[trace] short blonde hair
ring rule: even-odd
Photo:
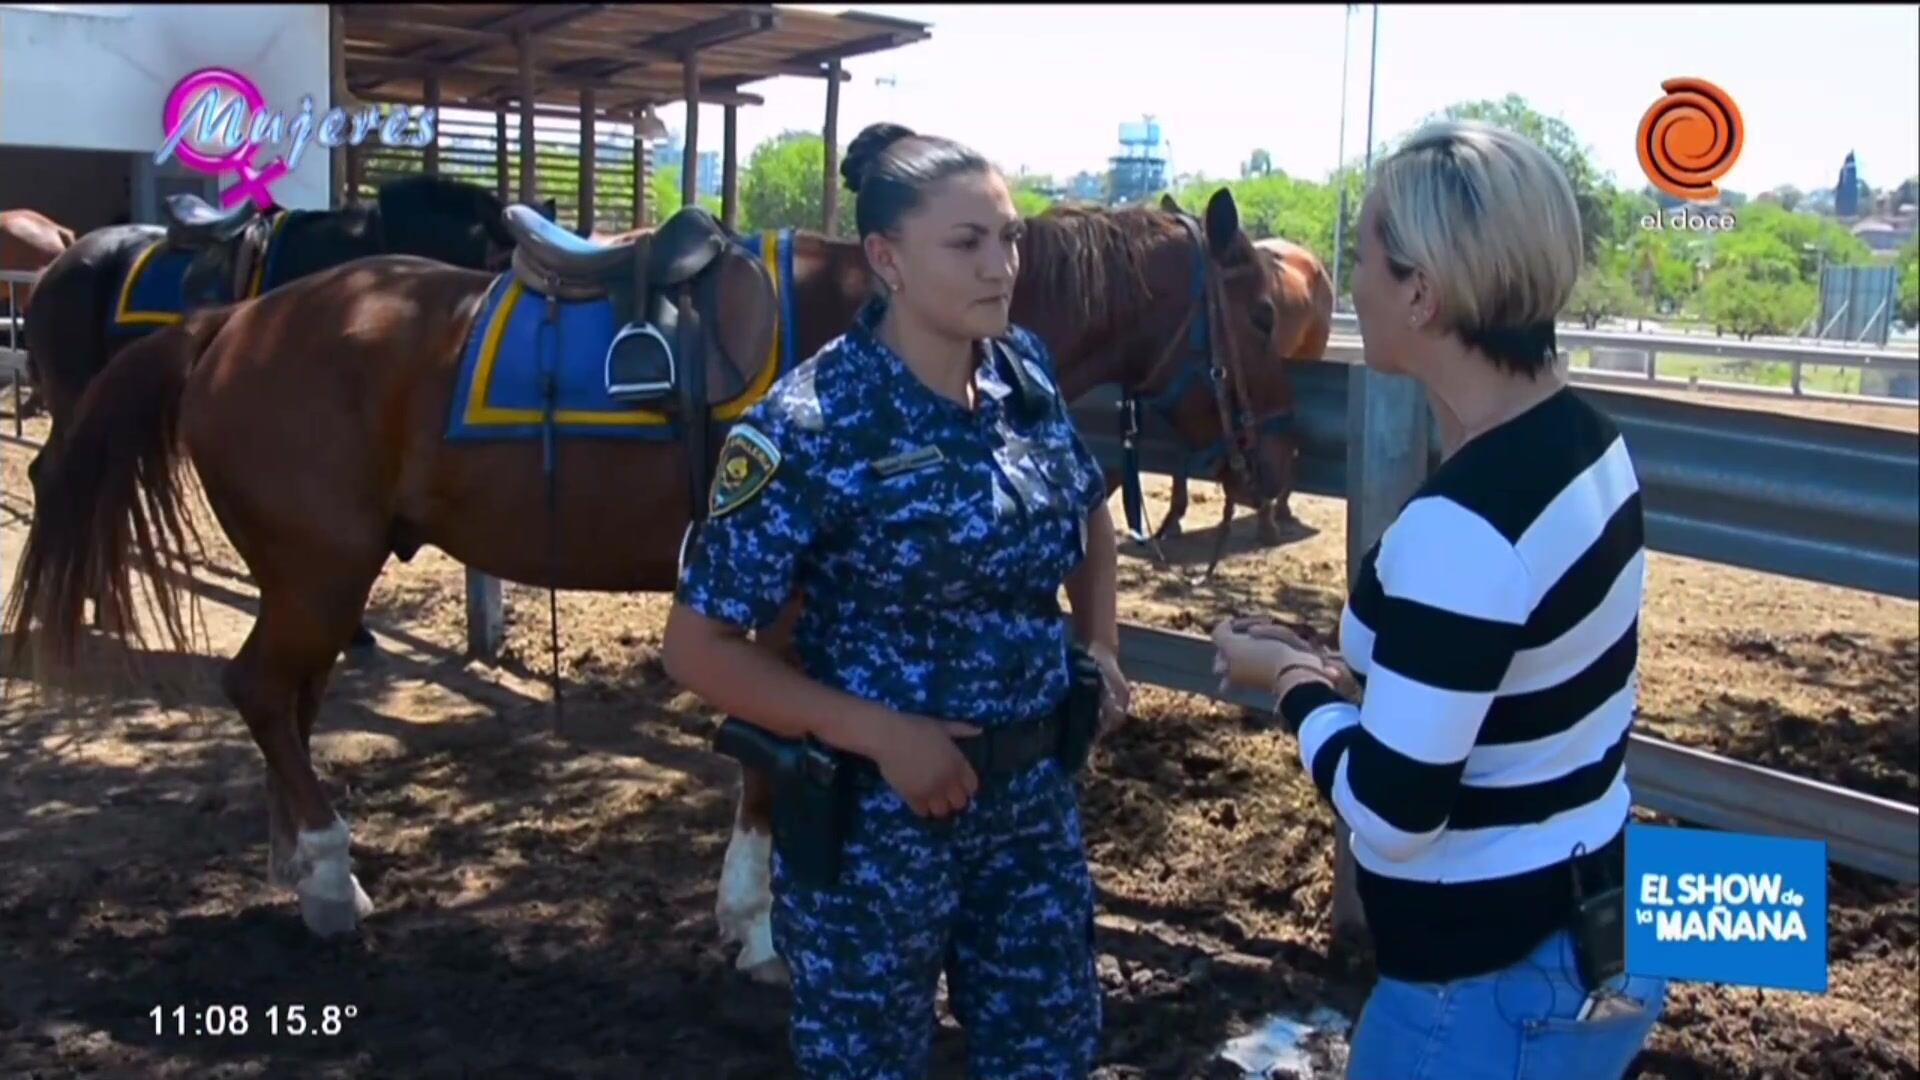
[[[1481,123],[1456,121],[1432,124],[1419,130],[1379,166],[1372,185],[1379,198],[1377,222],[1390,269],[1401,280],[1417,269],[1436,285],[1443,324],[1502,366],[1533,373],[1554,362],[1552,325],[1570,298],[1584,262],[1581,222],[1572,187],[1555,161],[1530,140],[1505,129]]]

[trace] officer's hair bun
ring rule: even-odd
[[[878,122],[865,127],[850,144],[840,169],[840,173],[847,189],[857,195],[877,159],[892,145],[902,139],[915,137],[915,133],[903,125],[887,122]]]

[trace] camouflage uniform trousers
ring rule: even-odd
[[[976,1080],[1083,1080],[1094,1065],[1102,1008],[1092,943],[1093,901],[1074,782],[1049,759],[1018,776],[985,781],[966,810],[943,821],[917,818],[884,780],[863,780],[837,880],[832,889],[807,889],[791,883],[777,854],[773,866],[772,939],[793,975],[792,1051],[807,1080],[920,1080],[928,1067],[938,976],[946,971],[951,1008],[967,1034],[968,1074]]]

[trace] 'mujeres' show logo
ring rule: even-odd
[[[163,114],[163,140],[153,160],[160,165],[175,155],[191,169],[211,175],[236,174],[238,178],[222,195],[221,204],[228,207],[250,197],[263,209],[274,204],[268,187],[297,166],[310,141],[330,150],[346,145],[358,146],[376,129],[385,145],[418,148],[433,142],[437,117],[434,108],[394,106],[363,106],[356,114],[336,105],[315,121],[313,96],[303,96],[299,110],[291,118],[269,107],[264,95],[248,77],[229,69],[209,66],[185,76],[170,92]],[[268,145],[279,147],[291,143],[289,151],[262,167],[256,164],[257,155]]]

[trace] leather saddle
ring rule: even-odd
[[[608,244],[581,238],[525,204],[506,207],[504,223],[516,242],[511,271],[523,286],[555,303],[565,300],[609,299],[618,329],[605,357],[605,390],[613,400],[668,410],[688,444],[695,515],[704,508],[710,458],[710,404],[735,400],[775,361],[770,355],[780,308],[767,267],[739,248],[712,214],[697,206],[684,207],[656,229],[632,234]]]
[[[233,302],[250,297],[253,276],[267,252],[274,230],[274,219],[253,214],[251,204],[241,207],[249,213],[216,214],[207,204],[193,196],[177,196],[173,199],[189,199],[214,217],[201,220],[202,229],[184,243],[174,234],[179,218],[170,226],[166,242],[169,246],[192,254],[182,285],[183,301],[188,309]]]
[[[195,250],[227,241],[239,235],[256,216],[256,208],[251,200],[246,200],[227,210],[219,210],[198,196],[188,193],[178,193],[166,197],[167,223],[167,241],[176,249]]]
[[[527,289],[556,300],[610,299],[619,329],[606,357],[606,391],[614,400],[649,405],[670,399],[690,381],[702,382],[706,401],[726,401],[743,392],[764,369],[775,328],[777,305],[771,279],[757,260],[738,249],[712,214],[698,207],[684,208],[655,230],[633,234],[609,244],[585,239],[540,215],[533,207],[518,204],[507,207],[504,220],[515,241],[512,272]],[[723,279],[727,289],[727,310],[720,311]]]

